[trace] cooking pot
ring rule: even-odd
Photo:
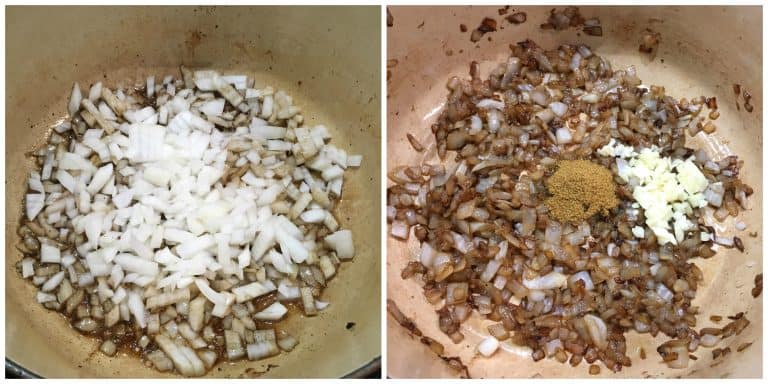
[[[633,364],[616,374],[602,366],[600,377],[612,378],[667,377],[762,377],[762,295],[754,299],[750,293],[755,275],[762,272],[762,28],[761,7],[628,7],[580,7],[581,13],[585,18],[599,17],[603,31],[602,37],[585,35],[579,27],[563,31],[541,30],[552,7],[514,7],[507,10],[507,15],[520,11],[527,13],[527,22],[513,25],[498,14],[499,7],[389,7],[394,25],[388,29],[388,51],[387,168],[437,159],[434,138],[429,128],[439,114],[448,94],[445,83],[454,75],[468,77],[469,63],[477,60],[483,78],[510,54],[509,45],[529,38],[545,49],[553,49],[564,43],[584,43],[611,61],[615,70],[633,64],[644,84],[664,85],[667,94],[677,98],[716,95],[721,115],[714,138],[691,140],[691,146],[704,147],[714,155],[736,154],[745,163],[740,177],[755,190],[749,201],[749,208],[737,218],[748,226],[743,232],[735,231],[732,222],[716,226],[718,233],[736,234],[744,240],[745,250],[722,249],[711,259],[694,261],[704,272],[704,281],[693,304],[701,307],[696,328],[721,327],[729,321],[724,319],[719,325],[710,321],[710,315],[733,315],[742,311],[751,323],[740,335],[724,339],[716,347],[730,347],[732,353],[713,367],[711,348],[700,348],[694,354],[699,358],[684,369],[670,369],[663,363],[655,348],[667,339],[631,332],[627,334],[627,353]],[[586,362],[575,368],[548,358],[535,363],[529,355],[500,350],[489,359],[477,355],[476,346],[487,333],[478,315],[474,314],[461,328],[466,338],[457,345],[438,329],[437,309],[425,300],[418,279],[403,280],[399,273],[418,252],[418,242],[412,235],[407,242],[387,239],[387,296],[416,326],[425,336],[435,339],[445,347],[444,355],[460,358],[470,377],[540,377],[555,378],[590,377]],[[387,325],[388,351],[388,375],[395,378],[418,377],[456,377],[467,373],[454,370],[388,315]],[[646,27],[661,34],[661,42],[655,59],[638,51],[640,40]],[[470,41],[471,33],[485,17],[495,18],[499,30],[485,34],[476,44]],[[732,86],[737,83],[753,94],[751,114],[742,106],[738,108]],[[405,134],[411,133],[429,149],[422,153],[414,152]],[[641,346],[647,352],[646,360],[638,357]],[[737,353],[738,347],[751,342],[751,346]],[[460,24],[464,24],[468,32],[461,32]]]
[[[332,303],[322,314],[308,319],[297,313],[287,319],[286,330],[298,336],[300,344],[291,352],[255,362],[220,363],[208,373],[208,377],[365,377],[378,369],[380,352],[380,221],[370,219],[380,214],[380,7],[8,7],[6,15],[6,264],[6,363],[26,376],[61,377],[175,377],[144,366],[138,357],[122,354],[110,358],[98,352],[99,343],[76,332],[60,314],[45,309],[35,301],[36,287],[22,279],[15,266],[21,258],[16,231],[22,212],[26,176],[33,164],[25,154],[43,144],[52,124],[65,117],[69,94],[74,81],[86,87],[99,80],[111,87],[130,86],[152,75],[160,79],[167,75],[180,76],[178,65],[253,76],[257,87],[270,85],[287,91],[302,109],[308,124],[325,124],[331,132],[334,144],[352,154],[364,154],[362,167],[346,173],[343,197],[335,214],[342,227],[352,229],[357,253],[353,261],[343,264],[323,295]]]

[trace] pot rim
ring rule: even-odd
[[[373,373],[381,368],[381,356],[378,356],[353,371],[346,374],[341,378],[360,379],[368,378]],[[10,359],[6,358],[5,361],[6,379],[10,377],[9,373],[17,378],[24,379],[40,379],[44,378]]]

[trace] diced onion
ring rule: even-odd
[[[567,278],[564,274],[556,272],[551,272],[546,275],[535,278],[531,280],[524,279],[523,284],[526,288],[534,290],[541,290],[557,288],[564,286],[567,282]]]
[[[487,337],[481,341],[477,348],[479,353],[485,357],[489,357],[493,355],[498,349],[500,345],[499,341],[493,337]]]

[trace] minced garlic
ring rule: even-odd
[[[684,240],[686,231],[693,229],[695,224],[687,217],[692,214],[692,209],[708,205],[703,194],[708,185],[708,181],[691,158],[684,160],[662,157],[657,147],[643,148],[639,152],[612,139],[608,144],[597,151],[599,155],[617,157],[618,175],[632,187],[633,197],[644,210],[645,223],[657,237],[659,244],[669,243],[676,244]]]

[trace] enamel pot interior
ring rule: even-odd
[[[207,374],[212,377],[339,377],[347,375],[364,375],[377,368],[380,351],[380,224],[376,219],[380,211],[380,13],[378,7],[9,7],[7,11],[6,160],[6,357],[31,373],[45,377],[174,377],[144,366],[137,357],[120,354],[112,358],[96,352],[100,344],[73,331],[63,317],[36,304],[33,284],[22,280],[15,267],[22,255],[14,248],[19,239],[15,232],[21,215],[26,175],[33,164],[24,154],[43,144],[51,124],[64,117],[69,94],[74,81],[86,87],[99,80],[112,87],[133,85],[151,75],[161,79],[166,75],[180,76],[178,66],[216,69],[222,72],[254,76],[257,87],[269,85],[286,90],[302,108],[308,125],[323,124],[329,128],[336,144],[351,154],[364,154],[363,166],[347,173],[342,200],[336,212],[340,225],[353,231],[357,254],[352,262],[344,263],[322,296],[332,303],[321,315],[308,319],[296,313],[289,317],[285,329],[299,337],[300,344],[294,351],[256,362],[222,363]]]

